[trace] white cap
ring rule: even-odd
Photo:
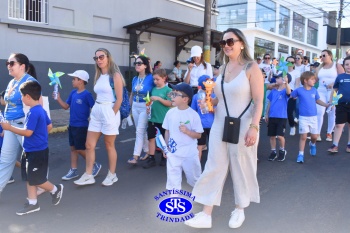
[[[82,80],[88,82],[89,78],[89,74],[84,70],[78,70],[76,71],[74,73],[70,74],[67,75],[74,77],[77,77]]]
[[[191,50],[191,57],[201,57],[202,52],[202,48],[199,46],[196,45],[192,47]]]

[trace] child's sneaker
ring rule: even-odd
[[[327,133],[326,137],[326,141],[332,141],[332,134]]]
[[[347,145],[346,152],[350,153],[350,145]]]
[[[102,183],[102,185],[107,186],[109,186],[114,185],[112,184],[118,181],[117,175],[116,177],[116,173],[112,174],[109,170],[107,176],[105,179]]]
[[[243,223],[245,219],[245,217],[244,210],[235,209],[235,210],[231,212],[231,217],[229,221],[229,227],[232,228],[239,228]]]
[[[11,176],[7,183],[7,184],[11,184],[15,182],[14,178],[12,177],[14,176]]]
[[[310,149],[310,155],[312,156],[316,156],[316,145],[312,145],[312,144],[311,140],[309,143]]]
[[[150,168],[156,166],[156,161],[154,157],[155,156],[150,156],[147,160],[145,164],[144,163],[143,168],[148,169],[146,168]]]
[[[337,146],[333,144],[328,150],[328,152],[333,153],[337,153],[338,151],[338,146]],[[348,145],[347,150],[349,147]]]
[[[300,155],[300,153],[297,158],[297,163],[304,163],[304,155]]]
[[[273,161],[277,158],[277,154],[276,151],[272,151],[268,159],[268,161]]]
[[[317,141],[319,142],[323,140],[322,139],[320,135],[317,137]]]
[[[57,187],[57,191],[53,194],[51,194],[52,198],[52,203],[53,205],[57,205],[59,204],[63,194],[63,190],[64,186],[61,184],[57,185],[54,185]]]
[[[77,185],[84,185],[93,184],[95,183],[95,179],[94,179],[93,175],[89,175],[85,173],[81,176],[81,178],[73,182]]]
[[[96,162],[95,162],[93,166],[92,174],[94,178],[95,177],[96,177],[101,169],[102,165]]]
[[[284,161],[286,156],[287,152],[286,150],[279,150],[279,155],[277,159],[277,161],[282,162]]]
[[[196,216],[184,222],[184,224],[194,228],[211,228],[212,226],[212,219],[211,215],[208,215],[203,212],[200,212],[194,215]]]
[[[62,177],[62,180],[70,180],[79,176],[78,173],[78,172],[77,168],[71,168],[66,175]]]
[[[25,203],[23,208],[16,212],[16,214],[21,216],[22,215],[23,215],[35,212],[40,210],[40,206],[39,206],[38,202],[34,205],[29,204],[29,203],[28,199],[26,203]]]

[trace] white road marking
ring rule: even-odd
[[[119,141],[122,143],[123,143],[136,140],[136,138],[130,138],[125,140]]]

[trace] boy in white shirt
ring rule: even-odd
[[[165,130],[165,141],[168,142],[168,146],[170,153],[167,153],[167,178],[166,189],[170,190],[173,189],[181,190],[182,175],[182,171],[184,171],[189,185],[194,186],[201,173],[201,167],[198,155],[197,142],[203,132],[201,121],[199,116],[189,105],[193,96],[193,91],[190,85],[183,83],[171,86],[174,90],[168,94],[171,99],[173,108],[168,111],[166,115],[162,126]]]

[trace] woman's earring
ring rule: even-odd
[[[245,47],[241,46],[241,50],[245,49],[243,48]]]

